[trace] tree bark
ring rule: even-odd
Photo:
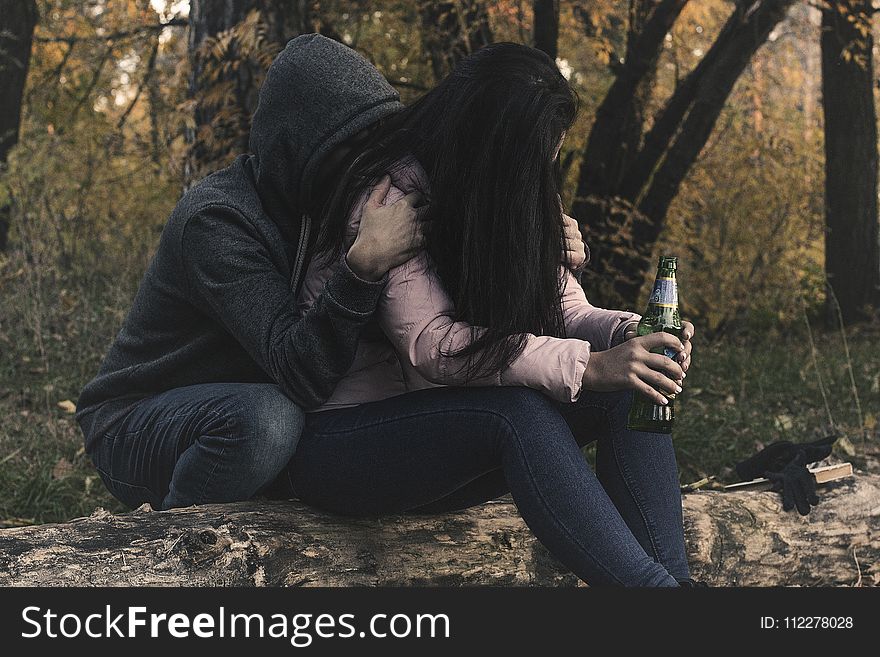
[[[831,290],[826,304],[828,324],[834,326],[838,320],[835,296],[844,321],[848,323],[870,318],[870,306],[880,306],[880,235],[878,231],[878,203],[877,196],[878,174],[877,120],[873,92],[873,65],[872,8],[870,0],[836,0],[828,3],[822,10],[821,54],[822,68],[822,102],[825,131],[825,268]]]
[[[222,152],[230,149],[234,154],[244,153],[248,150],[249,128],[244,123],[244,117],[250,117],[256,108],[255,89],[251,88],[249,66],[241,65],[213,83],[231,82],[235,108],[239,117],[239,125],[231,128],[231,149],[211,147],[208,142],[220,141],[214,137],[209,138],[209,133],[218,130],[214,124],[219,108],[205,101],[209,63],[203,47],[206,40],[230,29],[242,22],[251,11],[257,9],[258,0],[222,0],[218,2],[209,2],[205,0],[191,0],[189,18],[188,49],[190,65],[189,95],[193,102],[194,127],[186,130],[186,138],[191,146],[185,169],[185,185],[189,186],[218,165],[219,161],[230,153]]]
[[[204,506],[165,512],[151,512],[148,507],[120,516],[101,511],[69,523],[0,530],[0,586],[119,585],[168,586],[238,586],[519,585],[574,586],[579,581],[555,560],[532,535],[510,502],[493,502],[465,511],[447,515],[352,519],[325,514],[295,502],[255,502]],[[806,518],[782,511],[778,494],[766,492],[696,492],[683,496],[686,539],[694,577],[716,585],[825,585],[878,584],[880,575],[880,475],[859,474],[820,488],[821,502]]]
[[[762,0],[739,2],[706,55],[676,89],[641,140],[632,131],[634,112],[639,104],[639,88],[643,81],[654,73],[666,34],[684,6],[683,0],[660,0],[628,48],[628,56],[600,107],[584,153],[573,212],[586,226],[593,257],[591,267],[583,273],[596,304],[612,306],[635,306],[645,273],[651,268],[653,250],[664,225],[666,213],[687,174],[705,144],[737,79],[775,26],[782,20],[794,0]]]
[[[534,22],[533,34],[534,42],[534,47],[547,53],[554,61],[558,54],[559,14],[559,0],[535,0],[533,4]]]
[[[194,127],[186,132],[191,149],[185,172],[187,186],[212,169],[225,165],[229,157],[247,152],[251,118],[256,108],[265,65],[244,55],[233,40],[222,62],[214,61],[204,48],[205,41],[233,29],[240,24],[254,11],[258,11],[270,43],[280,50],[289,39],[308,31],[333,32],[319,21],[317,3],[304,0],[224,0],[216,2],[203,0],[191,0],[189,22],[190,96],[194,104]],[[206,92],[212,84],[229,84],[233,107],[223,106],[225,121],[218,122],[220,107],[206,101]],[[227,60],[234,60],[235,66],[229,66]],[[228,123],[231,116],[235,117],[233,124]]]
[[[421,21],[421,28],[423,46],[428,55],[435,78],[438,82],[448,74],[460,60],[475,51],[491,43],[493,39],[486,7],[481,0],[455,0],[448,2],[433,0],[419,0],[418,4]]]
[[[34,30],[38,20],[38,11],[34,0],[0,0],[0,173],[5,170],[10,151],[18,143],[24,90],[30,63],[31,51]],[[0,253],[7,249],[11,215],[11,201],[0,202]]]

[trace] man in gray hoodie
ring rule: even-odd
[[[417,198],[414,194],[385,207],[381,185],[366,206],[357,239],[314,307],[302,315],[295,300],[318,231],[307,211],[316,184],[333,185],[333,163],[370,126],[401,109],[398,94],[371,64],[353,50],[320,35],[303,35],[291,41],[269,69],[252,123],[249,155],[241,155],[232,165],[207,177],[183,196],[172,213],[128,315],[96,377],[82,390],[76,416],[85,436],[86,449],[111,493],[132,507],[146,502],[161,509],[204,503],[244,500],[265,489],[290,460],[303,426],[303,410],[321,406],[352,363],[361,330],[375,310],[387,270],[411,258],[419,246]]]

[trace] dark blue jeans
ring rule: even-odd
[[[124,417],[101,436],[91,437],[90,456],[111,493],[132,508],[148,501],[157,510],[198,504],[242,501],[260,493],[282,472],[292,456],[304,424],[304,413],[273,384],[224,383],[195,385],[171,390],[138,402]]]
[[[670,434],[633,432],[625,428],[632,392],[583,392],[577,404],[559,404],[537,392],[523,388],[486,388],[442,388],[425,390],[351,408],[309,414],[294,457],[274,487],[274,493],[297,496],[309,505],[344,515],[371,516],[409,512],[432,513],[467,508],[510,492],[526,523],[552,554],[590,585],[673,586],[689,576],[684,544],[678,472]],[[595,475],[578,447],[597,440],[597,470]]]
[[[145,502],[162,509],[205,503],[244,500],[262,492],[273,497],[297,496],[315,506],[346,515],[378,515],[406,512],[430,513],[465,508],[511,492],[526,522],[552,553],[589,584],[671,585],[688,576],[675,457],[670,435],[633,432],[624,429],[632,393],[583,393],[577,404],[558,404],[534,391],[516,388],[447,388],[422,391],[348,409],[310,414],[306,422],[301,411],[272,384],[206,384],[172,390],[142,401],[102,436],[92,437],[90,454],[107,487],[118,498],[133,508]],[[597,440],[597,474],[590,469],[577,446]]]

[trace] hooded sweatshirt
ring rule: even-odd
[[[79,399],[77,418],[85,434],[87,449],[139,400],[173,388],[216,382],[275,383],[292,400],[307,410],[322,405],[352,363],[361,330],[372,315],[385,281],[371,282],[358,278],[343,262],[307,313],[298,313],[296,296],[309,259],[308,248],[317,229],[305,212],[316,173],[324,157],[344,141],[380,119],[403,109],[397,93],[367,60],[340,43],[312,33],[293,39],[272,63],[262,88],[250,135],[250,155],[239,156],[232,165],[205,178],[181,198],[163,230],[159,246],[140,285],[132,307],[94,379],[85,386]]]

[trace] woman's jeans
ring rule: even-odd
[[[90,455],[112,494],[132,507],[148,502],[158,509],[247,499],[261,492],[276,497],[298,496],[307,503],[336,513],[365,516],[407,512],[430,513],[465,508],[511,492],[523,518],[546,547],[578,576],[592,585],[672,586],[689,575],[684,546],[677,468],[670,435],[627,431],[625,425],[632,393],[584,391],[576,404],[560,404],[526,388],[435,388],[351,408],[304,415],[275,385],[226,383],[199,385],[175,389],[141,401],[101,437],[92,437]],[[578,447],[597,440],[597,471],[594,475]]]
[[[510,492],[525,522],[546,547],[579,577],[591,585],[672,586],[689,577],[683,535],[681,496],[671,435],[625,429],[633,392],[583,392],[575,404],[561,404],[527,388],[479,388],[434,388],[344,409],[308,414],[304,431],[290,465],[274,487],[275,491],[297,496],[306,503],[341,515],[370,516],[407,512],[436,513],[469,507]],[[578,447],[596,440],[597,467],[595,475]]]

